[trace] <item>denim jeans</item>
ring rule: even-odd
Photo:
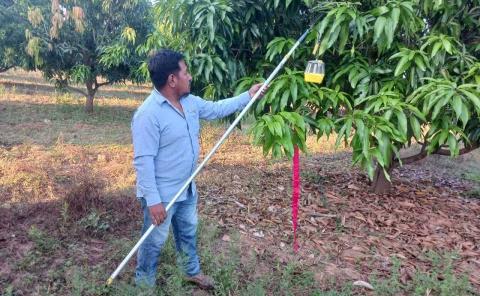
[[[200,266],[196,248],[197,212],[197,194],[190,195],[183,201],[174,203],[167,213],[167,217],[163,223],[155,228],[139,248],[137,256],[137,265],[135,275],[135,283],[154,287],[159,256],[162,248],[168,237],[170,225],[172,226],[177,254],[177,262],[187,276],[193,276],[200,273]],[[145,233],[152,223],[149,212],[145,199],[141,198],[144,222],[141,234]],[[163,203],[165,208],[168,203]]]

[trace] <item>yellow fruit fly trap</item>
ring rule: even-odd
[[[310,82],[319,84],[323,81],[325,73],[325,66],[322,60],[313,60],[308,62],[306,69],[304,73],[304,79],[306,82]]]
[[[307,82],[315,83],[319,84],[323,81],[325,73],[325,66],[323,61],[321,60],[311,60],[310,62],[309,60],[306,69],[304,73],[304,80]],[[319,39],[317,35],[317,41],[314,47],[313,51],[313,55],[317,55],[316,54],[320,48]]]

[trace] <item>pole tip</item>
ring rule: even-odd
[[[109,286],[113,283],[113,278],[110,277],[107,281],[106,283],[108,287]]]

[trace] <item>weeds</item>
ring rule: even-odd
[[[372,284],[375,288],[375,294],[381,296],[397,295],[403,290],[403,286],[400,282],[400,270],[401,264],[397,257],[392,257],[392,267],[390,271],[390,276],[386,279],[378,279],[375,275],[371,279]]]
[[[429,252],[427,255],[428,260],[432,263],[432,268],[430,271],[426,272],[417,271],[414,276],[412,281],[408,288],[415,296],[432,295],[446,296],[451,295],[475,295],[466,275],[456,276],[453,270],[453,262],[459,258],[454,254],[448,253],[441,255],[434,252]]]
[[[59,241],[54,238],[49,236],[44,232],[39,229],[34,225],[32,225],[29,230],[28,232],[28,236],[35,244],[35,248],[39,251],[44,254],[49,254],[56,250],[59,246]]]
[[[103,235],[106,231],[110,229],[110,226],[108,222],[108,217],[106,214],[100,213],[96,210],[92,210],[90,213],[78,221],[78,225],[85,231],[90,234],[94,236],[99,236]]]
[[[65,201],[67,205],[68,214],[71,218],[76,219],[83,218],[92,213],[91,211],[97,209],[101,209],[104,205],[103,191],[105,184],[103,180],[97,176],[87,164],[88,160],[84,156],[83,159],[79,161],[81,164],[76,174],[73,178],[73,182],[65,196]],[[94,219],[97,214],[94,214],[90,220]]]
[[[467,172],[464,176],[466,179],[472,181],[474,184],[473,188],[465,192],[464,195],[469,198],[471,198],[480,199],[480,174],[477,172],[469,171],[471,172]]]

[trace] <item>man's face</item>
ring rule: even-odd
[[[176,86],[175,86],[177,93],[180,97],[182,97],[189,94],[190,92],[190,88],[192,77],[188,71],[187,66],[184,60],[180,60],[179,63],[180,69],[177,74],[174,74],[176,78]]]

